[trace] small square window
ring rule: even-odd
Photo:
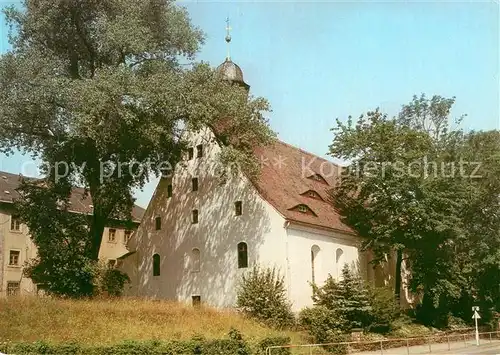
[[[116,240],[116,229],[109,229],[108,232],[108,241],[111,242],[115,242]]]
[[[20,291],[20,282],[16,282],[8,281],[7,284],[7,296],[14,296],[19,295]]]
[[[172,184],[169,184],[167,187],[167,196],[168,198],[172,197],[173,189]]]
[[[194,191],[198,191],[198,178],[192,178],[192,189],[193,193]]]
[[[16,250],[10,250],[9,259],[9,265],[12,266],[18,266],[19,264],[20,255],[20,251]]]
[[[108,267],[110,268],[114,268],[116,265],[116,260],[114,259],[108,259]]]
[[[192,304],[194,307],[198,307],[201,306],[201,296],[197,295],[196,296],[192,296]]]
[[[126,230],[124,233],[123,241],[126,245],[130,239],[132,234],[132,231],[130,230]]]
[[[242,215],[242,201],[236,201],[235,204],[235,215],[238,216]]]
[[[194,148],[190,147],[192,148],[188,148],[188,160],[190,160],[194,158]]]
[[[195,209],[193,210],[192,211],[192,223],[194,224],[198,223],[198,211],[199,210]]]
[[[155,229],[157,230],[161,230],[161,217],[159,216],[158,215],[155,219]]]
[[[203,145],[199,144],[201,145],[197,145],[196,150],[197,148],[197,158],[201,158],[203,155]]]
[[[21,223],[21,222],[18,216],[11,216],[11,224],[10,229],[13,231],[20,231]]]

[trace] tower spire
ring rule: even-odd
[[[227,55],[226,60],[228,61],[232,60],[230,58],[230,47],[231,37],[230,33],[231,29],[229,19],[229,17],[227,17],[226,20],[226,35],[225,40],[227,44]]]

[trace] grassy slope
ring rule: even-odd
[[[127,299],[111,300],[64,300],[45,298],[14,297],[0,299],[0,341],[32,341],[41,340],[54,343],[75,341],[84,344],[110,344],[126,340],[148,340],[155,339],[162,340],[187,339],[195,335],[202,335],[208,338],[225,338],[231,326],[241,331],[247,340],[256,340],[271,335],[289,335],[294,343],[303,343],[302,334],[291,332],[280,332],[270,329],[230,311],[221,311],[203,307],[198,309],[171,302]]]

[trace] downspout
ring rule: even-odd
[[[287,230],[290,224],[289,220],[285,220],[284,224],[285,236],[285,243],[286,247],[285,252],[286,250],[286,271],[285,269],[286,275],[285,275],[287,282],[287,296],[288,300],[291,300],[291,276],[290,265],[289,254],[288,235]]]

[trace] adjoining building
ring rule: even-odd
[[[19,294],[23,295],[38,294],[38,288],[30,279],[23,276],[23,265],[26,261],[36,257],[37,249],[30,237],[28,227],[21,222],[16,213],[14,206],[14,200],[20,197],[16,189],[20,186],[21,176],[0,171],[0,296]],[[118,258],[128,252],[126,245],[132,234],[139,224],[145,210],[135,205],[132,212],[132,226],[120,220],[110,220],[105,228],[98,258],[112,266],[116,264]],[[91,215],[93,207],[91,196],[86,196],[83,188],[73,188],[69,203],[71,212]]]

